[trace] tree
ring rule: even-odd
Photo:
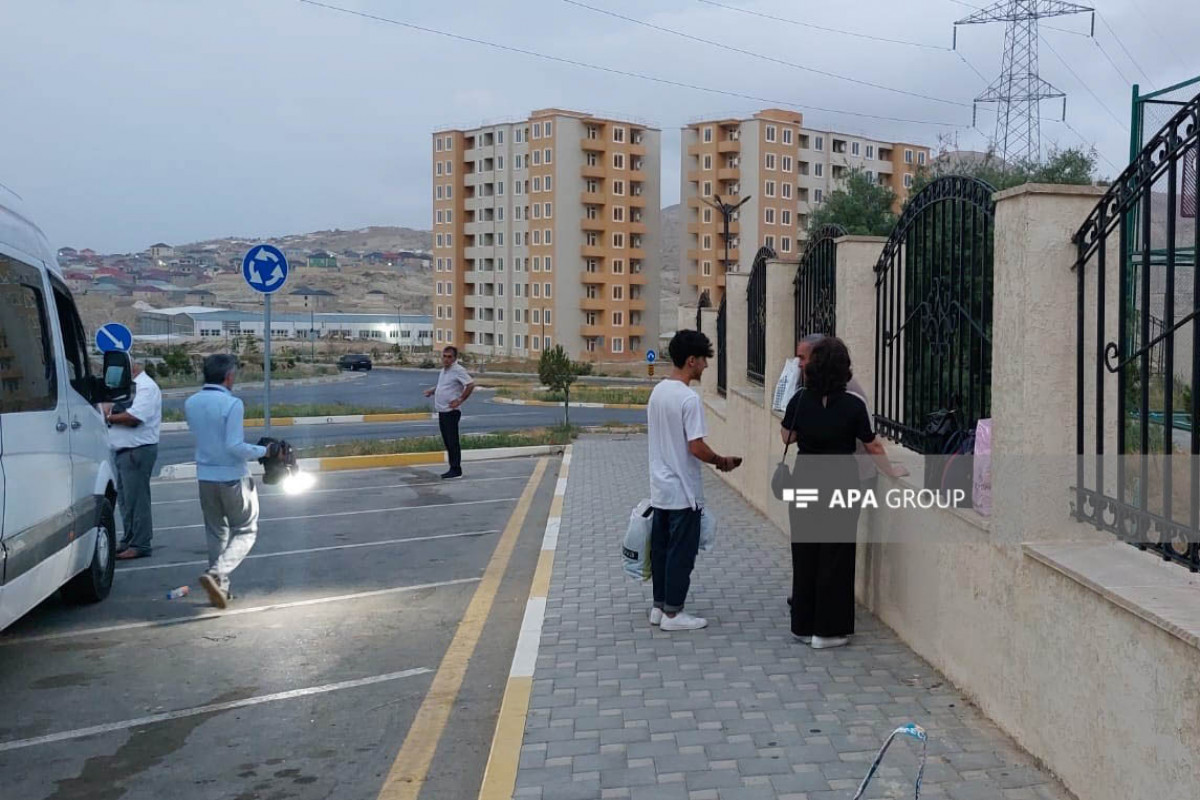
[[[891,188],[877,183],[862,170],[855,167],[848,173],[843,185],[829,194],[810,219],[809,230],[814,231],[827,224],[840,224],[849,234],[887,236],[896,222],[896,216],[892,210],[895,200],[895,195]]]
[[[1074,147],[1063,150],[1052,150],[1045,162],[1026,160],[1007,162],[997,156],[993,150],[975,158],[949,159],[945,149],[930,165],[918,168],[909,195],[910,200],[932,181],[948,175],[973,177],[984,181],[1000,191],[1027,183],[1090,185],[1095,182],[1096,152]]]
[[[554,391],[563,393],[564,401],[565,423],[569,426],[569,395],[570,387],[576,380],[578,376],[578,370],[561,344],[557,344],[551,349],[543,351],[539,361],[538,372],[540,381]]]

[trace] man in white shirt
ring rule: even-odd
[[[146,374],[140,362],[133,365],[134,395],[127,409],[116,411],[110,409],[106,412],[110,446],[114,450],[118,481],[118,502],[124,525],[124,545],[118,548],[117,559],[126,560],[151,556],[153,531],[150,482],[157,456],[162,416],[162,394],[155,381]]]
[[[442,367],[436,387],[425,391],[425,397],[434,397],[434,409],[438,414],[440,431],[447,453],[450,469],[440,477],[446,479],[461,477],[461,449],[459,437],[459,421],[461,417],[460,407],[469,398],[475,387],[473,379],[462,365],[458,361],[458,351],[456,347],[446,346],[442,352]]]
[[[699,380],[713,352],[711,342],[700,331],[684,330],[675,334],[667,348],[674,367],[672,373],[653,389],[647,408],[651,502],[654,512],[650,546],[653,598],[650,622],[664,630],[693,630],[705,627],[708,621],[683,612],[700,538],[701,513],[704,503],[701,463],[709,463],[724,471],[730,471],[741,464],[741,457],[718,456],[703,440],[707,433],[702,402],[689,383]]]

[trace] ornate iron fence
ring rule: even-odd
[[[760,385],[764,383],[766,355],[766,299],[767,277],[766,262],[777,257],[775,251],[768,246],[759,247],[753,262],[747,292],[748,313],[747,334],[747,377],[753,383]]]
[[[836,335],[836,239],[847,234],[841,225],[831,224],[820,227],[809,239],[801,258],[794,281],[794,337],[796,341],[812,334]]]
[[[1200,239],[1192,198],[1200,195],[1200,176],[1192,162],[1200,148],[1200,97],[1187,103],[1151,138],[1115,182],[1075,236],[1077,247],[1077,460],[1072,513],[1076,519],[1111,532],[1130,543],[1200,572],[1200,395],[1196,391],[1200,375],[1200,271],[1195,268]],[[1094,438],[1094,452],[1087,453],[1089,431]],[[1184,336],[1176,332],[1191,325]]]
[[[709,292],[706,288],[701,293],[698,299],[697,305],[695,330],[702,331],[702,309],[711,307],[711,301]]]
[[[965,428],[990,415],[994,213],[993,186],[971,177],[949,176],[937,179],[910,200],[894,228],[876,266],[876,318],[875,387],[877,431],[917,452],[930,453],[934,444],[924,431],[930,414],[942,409],[956,409],[959,424]]]
[[[726,316],[726,299],[722,298],[717,317],[717,342],[716,346],[717,352],[717,391],[722,396],[726,395],[727,379],[727,357],[726,334],[727,327]]]

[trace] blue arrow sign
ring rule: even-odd
[[[108,322],[97,330],[95,339],[97,348],[102,352],[116,351],[121,352],[128,352],[132,346],[133,336],[129,328],[117,322]]]
[[[656,353],[653,349],[649,349],[646,353],[646,359],[647,363],[654,363],[656,360]]]
[[[283,253],[276,247],[264,243],[250,248],[243,258],[242,270],[244,279],[251,288],[262,294],[272,294],[283,287],[288,277],[288,263]]]

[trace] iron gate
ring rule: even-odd
[[[1193,165],[1200,146],[1200,98],[1200,94],[1184,105],[1146,144],[1115,182],[1076,235],[1078,296],[1077,305],[1077,456],[1073,516],[1200,572],[1200,395],[1196,391],[1200,373],[1200,305],[1200,272],[1194,264],[1200,245],[1194,198],[1200,195],[1200,175]],[[1087,432],[1094,436],[1094,452],[1088,452]],[[1116,318],[1115,330],[1110,330],[1109,315]],[[1189,326],[1185,336],[1176,332]]]
[[[972,177],[945,176],[932,182],[909,202],[893,230],[876,266],[875,418],[878,432],[918,452],[929,453],[932,446],[924,430],[929,415],[941,409],[957,409],[959,424],[972,429],[978,420],[990,416],[994,213],[993,186]]]
[[[841,225],[831,224],[823,226],[810,237],[800,261],[794,282],[794,338],[796,342],[811,334],[836,335],[836,260],[837,252],[836,239],[847,234]]]
[[[767,277],[766,261],[777,258],[775,251],[767,245],[759,248],[753,262],[747,290],[748,313],[747,320],[747,377],[753,384],[764,385],[766,355],[766,299]]]
[[[726,395],[727,378],[726,317],[726,299],[723,296],[717,316],[717,387],[718,393],[722,396]]]

